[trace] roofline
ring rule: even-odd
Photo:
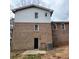
[[[54,10],[52,10],[42,6],[32,4],[30,5],[29,5],[17,8],[12,10],[13,14],[14,13],[18,11],[25,10],[23,9],[33,8],[31,7],[36,8],[37,8],[48,11],[51,13],[51,16]]]
[[[69,23],[69,21],[53,21],[50,23]]]
[[[69,20],[52,20],[52,22],[69,22]]]

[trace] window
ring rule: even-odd
[[[45,13],[45,17],[47,17],[47,13]]]
[[[64,31],[65,27],[65,24],[63,23],[62,22],[61,27]]]
[[[57,30],[57,24],[55,22],[53,25],[53,29],[56,30]]]
[[[35,32],[36,31],[39,31],[39,27],[37,23],[34,27]]]
[[[35,12],[35,18],[38,18],[38,12]]]

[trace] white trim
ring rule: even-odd
[[[38,19],[39,17],[39,13],[37,12],[36,11],[34,15],[35,19]]]
[[[39,24],[35,24],[34,27],[34,31],[39,31]],[[38,30],[35,30],[35,25],[38,25]]]
[[[40,38],[38,38],[38,49],[40,49]]]
[[[46,11],[45,16],[46,17],[48,17],[48,13]]]

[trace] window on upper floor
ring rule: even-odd
[[[38,12],[35,12],[35,18],[38,18]]]
[[[61,27],[64,31],[65,29],[65,24],[63,23],[62,22]]]
[[[55,22],[53,25],[53,30],[57,30],[57,24]]]
[[[37,24],[35,24],[34,29],[34,31],[39,31],[39,25]]]
[[[45,17],[47,17],[47,13],[45,13]]]

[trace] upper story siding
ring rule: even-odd
[[[15,14],[15,22],[26,22],[39,23],[50,23],[51,21],[51,19],[50,12],[48,11],[37,8],[27,8],[29,9],[20,10],[22,11],[17,11]],[[38,14],[38,18],[35,19],[35,12],[39,13]],[[47,16],[45,16],[45,13],[47,13]]]

